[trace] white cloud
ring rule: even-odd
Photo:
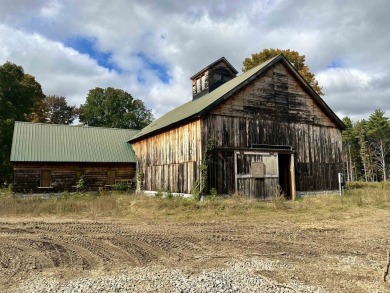
[[[60,11],[61,11],[62,6],[60,2],[57,0],[53,0],[53,1],[46,3],[46,5],[41,8],[40,13],[41,16],[47,18],[53,18],[58,16]]]
[[[41,85],[45,94],[53,94],[65,96],[71,104],[79,104],[84,102],[88,90],[94,87],[112,82],[116,84],[117,75],[114,73],[97,65],[96,61],[72,49],[65,47],[60,43],[51,41],[37,34],[30,34],[11,28],[0,25],[0,43],[7,44],[0,52],[0,61],[3,65],[7,60],[23,67],[26,73],[32,74]]]
[[[358,69],[344,68],[330,68],[316,75],[319,81],[329,93],[326,92],[325,100],[332,108],[336,109],[342,116],[346,115],[360,119],[366,118],[376,109],[381,109],[390,114],[390,106],[389,102],[390,92],[390,74],[380,74],[370,73]]]
[[[0,62],[11,61],[24,67],[25,71],[35,76],[46,94],[65,95],[72,104],[83,103],[89,88],[111,86],[121,88],[142,99],[158,116],[192,98],[190,76],[223,55],[240,71],[244,58],[265,48],[292,49],[306,55],[306,62],[316,75],[326,94],[325,99],[336,113],[364,118],[377,107],[389,111],[388,99],[390,92],[389,72],[390,64],[390,36],[387,32],[390,23],[387,12],[390,7],[390,1],[380,0],[373,6],[362,0],[347,0],[342,2],[334,0],[320,2],[305,0],[297,2],[292,0],[258,1],[188,1],[130,1],[121,0],[110,2],[101,0],[35,1],[22,0],[18,1],[4,0],[0,2]],[[94,59],[65,46],[69,40],[78,37],[94,40],[97,49],[111,54],[111,59],[123,70],[119,73],[102,68]],[[170,77],[169,85],[161,81],[157,71],[138,57],[141,52],[149,61],[163,66]],[[328,69],[333,62],[342,64],[343,68]]]

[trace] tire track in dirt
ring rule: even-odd
[[[169,222],[129,223],[118,221],[109,222],[77,221],[0,221],[0,289],[13,286],[23,279],[33,276],[50,275],[71,279],[82,275],[101,274],[137,267],[159,266],[166,268],[184,268],[191,272],[200,272],[207,268],[225,266],[227,260],[244,257],[265,257],[270,261],[280,261],[280,270],[274,271],[261,270],[259,273],[283,283],[293,280],[299,280],[307,284],[315,284],[329,289],[343,288],[348,292],[360,292],[359,287],[373,289],[376,278],[381,272],[382,251],[390,246],[388,234],[388,216],[385,212],[383,218],[365,218],[361,220],[348,219],[341,221],[293,223],[282,220],[266,223],[252,221],[206,222]],[[355,285],[349,290],[352,281]]]
[[[28,272],[55,269],[70,269],[89,270],[125,266],[140,266],[150,263],[169,263],[181,258],[189,253],[202,250],[202,242],[197,235],[191,235],[194,231],[188,230],[189,235],[172,233],[171,228],[163,229],[157,232],[154,228],[128,225],[121,223],[79,222],[22,222],[18,223],[4,222],[0,223],[0,278]]]

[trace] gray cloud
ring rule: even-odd
[[[389,73],[390,61],[390,36],[387,32],[390,22],[386,13],[390,10],[390,2],[380,0],[370,3],[360,0],[299,1],[287,0],[261,1],[143,1],[130,1],[120,0],[113,2],[99,0],[79,1],[75,0],[61,1],[17,1],[5,0],[0,2],[0,63],[9,60],[24,67],[26,71],[34,75],[42,85],[45,93],[65,95],[71,103],[82,104],[89,89],[96,87],[114,86],[131,92],[133,96],[143,99],[157,116],[189,100],[191,96],[190,76],[219,57],[224,56],[240,71],[244,58],[265,48],[294,49],[306,55],[307,64],[317,76],[326,94],[325,99],[338,114],[362,118],[370,114],[371,109],[380,108],[390,113],[390,105],[387,101],[390,93]],[[103,68],[91,57],[66,47],[68,40],[77,37],[94,39],[97,50],[111,53],[112,60],[122,69],[120,73]],[[141,52],[151,62],[164,66],[171,81],[167,85],[159,79],[157,72],[138,57]],[[328,68],[330,64],[342,66],[336,69]]]

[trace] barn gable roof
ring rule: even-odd
[[[247,71],[222,85],[210,93],[197,99],[188,102],[180,106],[165,114],[147,126],[135,135],[130,141],[133,142],[150,136],[154,134],[187,122],[201,117],[205,115],[235,93],[261,75],[278,62],[283,62],[294,76],[296,77],[305,89],[309,92],[311,96],[319,106],[331,119],[340,130],[344,129],[345,127],[343,123],[316,92],[298,72],[282,53],[270,59]]]
[[[23,122],[15,122],[10,161],[15,162],[64,162],[125,163],[132,163],[136,162],[136,156],[131,146],[127,141],[139,131],[137,130],[119,129],[94,127],[48,124]]]

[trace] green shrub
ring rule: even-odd
[[[79,192],[84,192],[86,190],[86,186],[84,176],[81,176],[77,182],[76,186],[76,190]]]
[[[157,189],[157,192],[155,193],[155,197],[160,198],[164,197],[163,196],[163,189]]]
[[[279,210],[283,209],[283,210],[287,208],[286,202],[286,198],[284,193],[282,191],[280,187],[281,186],[277,186],[276,188],[275,186],[274,194],[273,203],[276,209]]]
[[[67,191],[65,191],[61,193],[60,196],[61,198],[68,199],[70,197],[70,193]]]
[[[201,199],[200,185],[198,181],[196,181],[191,191],[192,196],[195,201],[200,201]]]
[[[127,185],[123,183],[118,183],[120,184],[116,184],[112,186],[112,189],[116,191],[127,191],[129,189],[128,185]]]
[[[173,199],[174,197],[173,193],[169,190],[167,191],[166,192],[166,198],[169,199]]]
[[[0,191],[0,197],[13,197],[14,195],[12,189],[13,187],[11,183],[7,188],[1,188]]]
[[[211,200],[215,200],[217,197],[218,193],[216,189],[214,188],[213,187],[210,191],[210,195],[209,199]]]

